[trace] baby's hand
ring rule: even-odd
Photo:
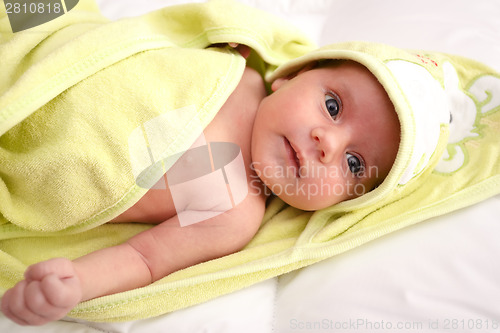
[[[235,49],[246,59],[247,59],[250,54],[251,50],[248,46],[236,43],[228,43],[229,46]]]
[[[227,45],[236,50],[246,59],[248,58],[251,52],[251,48],[245,45],[231,42],[226,44],[222,43],[219,43],[213,44],[210,46],[219,47],[223,47],[226,45]]]
[[[25,273],[25,279],[6,292],[2,298],[1,307],[2,312],[9,318],[20,325],[42,325],[48,322],[63,318],[71,309],[79,303],[82,297],[82,290],[80,282],[75,270],[73,264],[70,260],[62,258],[56,258],[30,266]]]

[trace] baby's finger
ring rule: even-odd
[[[247,59],[251,52],[251,48],[246,45],[237,45],[236,50],[246,59]]]
[[[45,296],[47,301],[54,306],[64,309],[69,309],[75,306],[81,299],[81,290],[79,287],[79,280],[75,277],[60,279],[54,275],[47,275],[41,282],[41,288]]]
[[[74,274],[73,266],[71,261],[65,258],[56,258],[45,261],[29,266],[24,275],[25,275],[26,280],[31,281],[35,280],[40,281],[46,276],[52,274],[56,274],[60,278],[64,278],[73,276]]]
[[[47,322],[47,320],[40,316],[34,313],[27,308],[24,296],[24,293],[26,285],[26,281],[22,281],[13,288],[7,291],[4,295],[2,301],[2,312],[10,319],[16,323],[23,326],[30,325],[41,325]]]
[[[30,311],[45,319],[46,322],[60,319],[66,315],[67,311],[59,307],[55,306],[48,301],[42,290],[40,282],[34,281],[29,284],[26,288],[25,293],[25,299],[26,305]]]
[[[8,289],[4,294],[2,298],[1,306],[1,310],[4,315],[13,321],[20,325],[27,325],[27,323],[23,321],[21,321],[14,315],[10,309],[12,301],[11,299],[12,299],[14,291],[13,289]]]

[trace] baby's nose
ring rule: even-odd
[[[327,164],[333,161],[336,155],[342,151],[342,139],[334,137],[333,133],[323,128],[318,127],[311,131],[311,137],[315,143],[316,150],[318,153],[318,158],[322,163]]]

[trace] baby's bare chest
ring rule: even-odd
[[[119,218],[117,222],[122,222],[127,216],[127,223],[131,218],[138,222],[159,223],[177,215],[180,223],[186,225],[195,223],[227,211],[235,207],[244,200],[247,195],[253,195],[254,184],[257,178],[251,167],[251,154],[250,149],[253,124],[259,103],[266,94],[262,81],[257,79],[254,72],[245,71],[240,83],[208,126],[204,129],[201,140],[197,140],[193,146],[181,155],[156,186],[149,190],[145,196]]]

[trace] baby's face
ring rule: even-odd
[[[400,125],[392,103],[383,88],[377,80],[365,67],[353,62],[345,62],[339,65],[317,68],[303,72],[290,79],[281,79],[273,84],[274,93],[264,98],[259,107],[253,129],[252,144],[252,158],[254,171],[272,191],[290,205],[305,210],[315,210],[327,207],[339,202],[357,197],[369,191],[382,182],[389,172],[395,160],[400,140]]]

